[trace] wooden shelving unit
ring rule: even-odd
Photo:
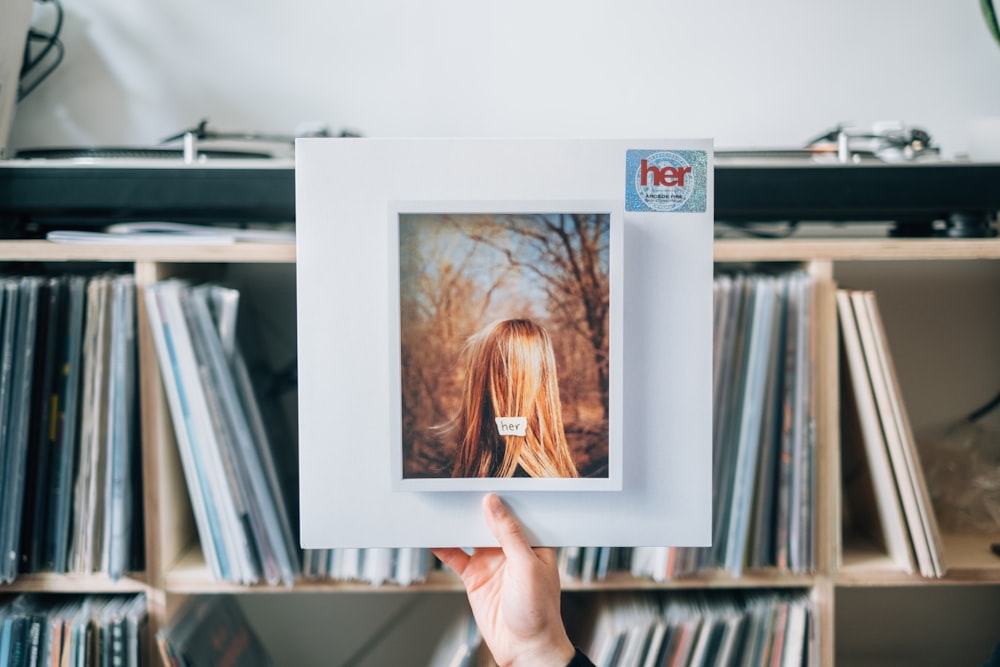
[[[1000,584],[1000,559],[990,552],[991,536],[948,535],[945,542],[948,573],[943,579],[927,579],[895,570],[886,555],[871,545],[845,538],[839,548],[839,419],[836,322],[832,303],[833,277],[838,262],[877,260],[1000,260],[1000,240],[843,240],[719,241],[714,256],[721,263],[788,262],[803,266],[825,281],[821,290],[817,368],[819,411],[817,514],[819,566],[815,575],[792,575],[777,571],[751,571],[738,578],[708,574],[664,582],[637,580],[620,572],[596,584],[567,580],[564,589],[577,593],[616,590],[777,589],[797,588],[811,591],[820,609],[822,663],[833,665],[834,599],[837,588]],[[147,572],[114,583],[101,576],[32,575],[20,578],[8,591],[113,592],[149,591],[153,625],[164,622],[173,596],[215,593],[263,594],[289,592],[288,588],[263,586],[245,587],[212,581],[197,542],[151,340],[144,318],[140,318],[139,342],[140,352],[147,564]],[[102,261],[132,263],[139,285],[208,265],[295,263],[294,244],[237,244],[230,246],[78,246],[37,241],[0,242],[0,261],[78,263]],[[435,573],[427,582],[408,587],[322,581],[301,581],[290,590],[309,593],[376,592],[461,592],[461,583],[446,573]]]
[[[738,578],[716,575],[701,575],[662,583],[616,574],[597,584],[566,580],[563,588],[575,594],[613,590],[802,589],[810,592],[819,610],[820,665],[835,665],[837,591],[893,587],[1000,586],[1000,560],[988,548],[1000,535],[946,535],[945,544],[946,577],[932,580],[899,572],[876,546],[841,535],[840,424],[838,336],[833,295],[840,265],[870,262],[880,271],[897,262],[1000,262],[1000,239],[832,239],[724,240],[715,243],[715,261],[720,264],[787,263],[804,267],[820,280],[817,332],[817,494],[816,499],[817,571],[809,575],[793,575],[776,571],[751,571]],[[259,586],[243,587],[212,581],[202,557],[179,462],[151,336],[145,317],[138,317],[145,529],[147,569],[115,583],[102,576],[29,575],[1,588],[0,592],[147,592],[150,603],[151,630],[155,630],[186,595],[232,593],[244,595],[299,593],[460,593],[462,589],[456,578],[437,572],[427,582],[408,587],[302,580],[292,588]],[[73,245],[34,240],[0,240],[0,263],[15,264],[27,262],[59,264],[52,271],[71,270],[74,264],[113,262],[132,266],[139,286],[173,275],[209,275],[235,265],[295,265],[295,244],[173,245]],[[282,187],[289,186],[283,172]],[[141,302],[136,313],[144,313]]]

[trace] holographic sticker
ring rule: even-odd
[[[626,211],[655,212],[705,212],[707,200],[707,156],[705,151],[687,150],[628,150],[626,157]]]

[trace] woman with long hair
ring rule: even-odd
[[[520,476],[554,478],[580,477],[568,449],[563,425],[555,359],[550,337],[543,327],[528,319],[507,319],[492,324],[470,338],[466,347],[467,369],[459,411],[452,424],[457,442],[457,451],[452,477],[509,477]],[[526,423],[523,435],[501,434],[497,418],[523,418]]]

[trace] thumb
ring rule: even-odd
[[[490,493],[483,498],[483,509],[487,525],[508,558],[513,557],[523,558],[527,556],[533,557],[534,553],[524,534],[521,526],[496,494]]]

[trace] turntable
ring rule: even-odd
[[[114,222],[156,220],[196,223],[233,222],[291,222],[294,218],[294,182],[293,137],[237,133],[226,134],[209,131],[204,120],[196,127],[166,139],[156,146],[51,147],[20,150],[13,160],[0,161],[0,234],[7,236],[37,236],[53,228],[72,229],[107,225]]]
[[[197,135],[200,127],[178,136],[181,145],[147,148],[47,149],[20,153],[15,160],[0,161],[0,234],[8,237],[42,235],[48,230],[105,226],[114,222],[150,220],[198,223],[288,223],[295,218],[294,163],[291,140],[283,145],[284,154],[258,142],[234,148],[231,142],[248,138],[228,136],[229,145]],[[923,153],[912,159],[889,162],[871,154],[834,160],[837,150],[808,148],[791,151],[717,151],[715,173],[715,209],[717,222],[729,229],[753,231],[760,224],[780,224],[793,231],[813,223],[878,223],[895,236],[987,237],[995,235],[994,218],[1000,207],[1000,164],[941,159],[935,154]]]

